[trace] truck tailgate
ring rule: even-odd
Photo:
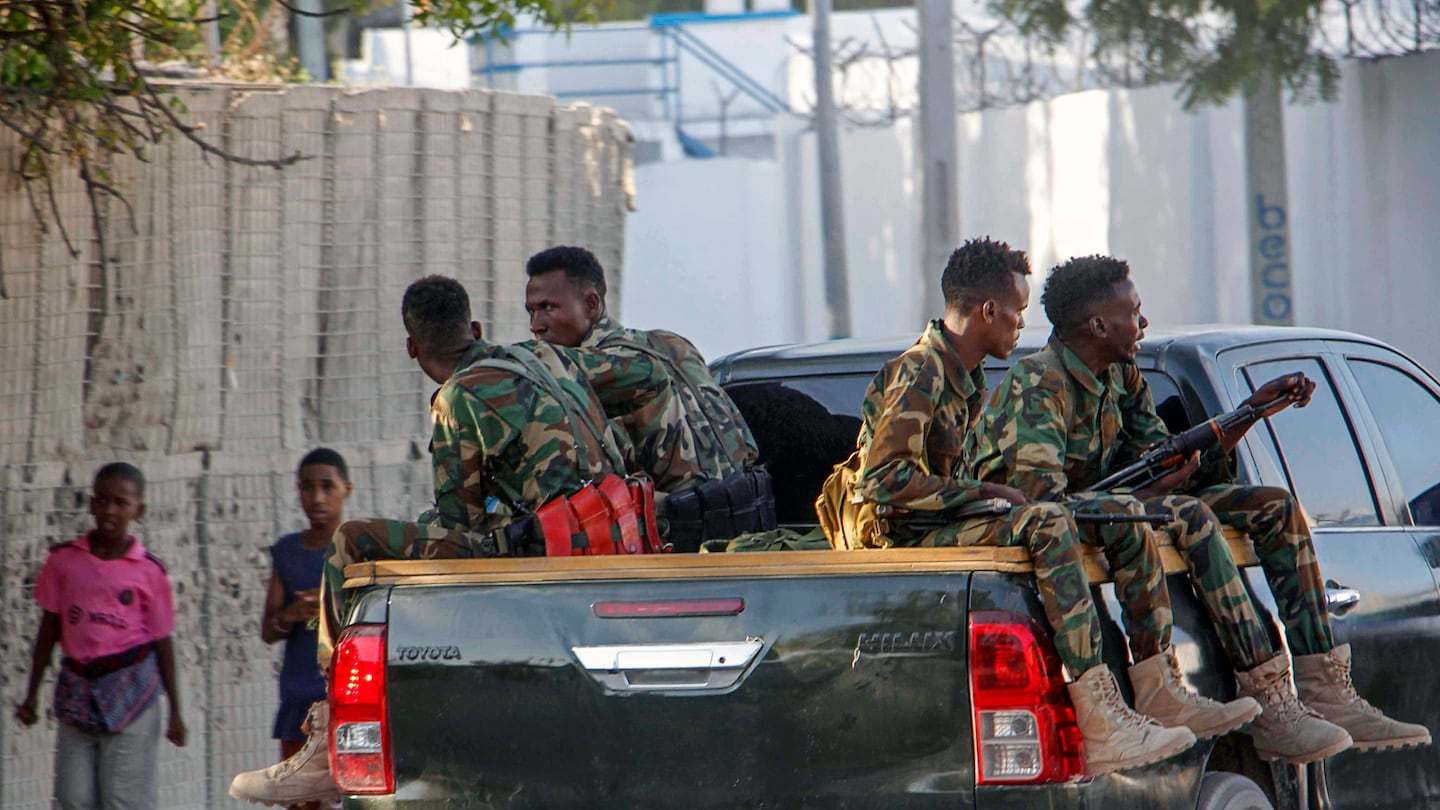
[[[848,574],[839,568],[822,574],[721,578],[667,577],[514,583],[403,584],[392,588],[389,612],[387,685],[397,802],[440,800],[454,805],[738,807],[851,804],[968,807],[974,797],[965,641],[967,570]]]

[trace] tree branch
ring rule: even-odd
[[[257,159],[239,156],[210,143],[196,134],[198,128],[182,121],[169,106],[161,101],[154,89],[147,84],[146,90],[154,109],[158,109],[169,121],[171,126],[206,153],[240,165],[280,169],[311,158],[297,151],[287,157],[271,159]]]
[[[50,206],[51,213],[60,231],[63,240],[71,256],[78,257],[81,253],[72,240],[62,218],[55,193],[53,178],[51,173],[47,170],[43,179]]]

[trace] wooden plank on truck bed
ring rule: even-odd
[[[899,548],[857,551],[802,551],[667,555],[637,555],[552,558],[541,557],[428,560],[395,560],[357,563],[345,567],[345,589],[381,584],[429,585],[434,584],[489,584],[628,579],[713,579],[831,575],[846,576],[873,573],[907,573],[965,571],[1033,572],[1028,551],[1014,547],[970,546],[938,548]],[[1226,536],[1237,564],[1243,567],[1258,564],[1250,539],[1227,529]],[[1099,549],[1085,546],[1085,564],[1092,584],[1111,582],[1109,569]],[[1167,574],[1187,570],[1186,561],[1163,534],[1159,550]]]

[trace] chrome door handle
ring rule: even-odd
[[[1339,587],[1326,587],[1325,594],[1327,606],[1330,611],[1338,613],[1345,611],[1355,606],[1360,601],[1361,595],[1359,591],[1351,588]]]
[[[705,642],[673,645],[649,644],[578,646],[571,648],[577,659],[590,675],[608,689],[622,692],[672,690],[714,690],[725,689],[736,685],[765,644],[761,639],[748,639],[742,642]]]

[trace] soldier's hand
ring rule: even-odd
[[[37,722],[38,717],[35,700],[32,698],[16,707],[15,715],[17,720],[24,726],[32,726]]]
[[[1141,490],[1137,490],[1135,495],[1143,500],[1148,498],[1166,495],[1185,484],[1198,469],[1200,465],[1200,455],[1197,451],[1180,467],[1168,473]]]
[[[1003,485],[991,483],[982,483],[978,491],[981,498],[1000,498],[1006,500],[1014,506],[1019,506],[1027,503],[1031,500],[1022,492],[1017,489]]]
[[[1296,372],[1273,379],[1261,386],[1245,403],[1263,409],[1261,413],[1262,418],[1271,416],[1292,405],[1303,407],[1308,404],[1316,387],[1316,383],[1301,372]]]

